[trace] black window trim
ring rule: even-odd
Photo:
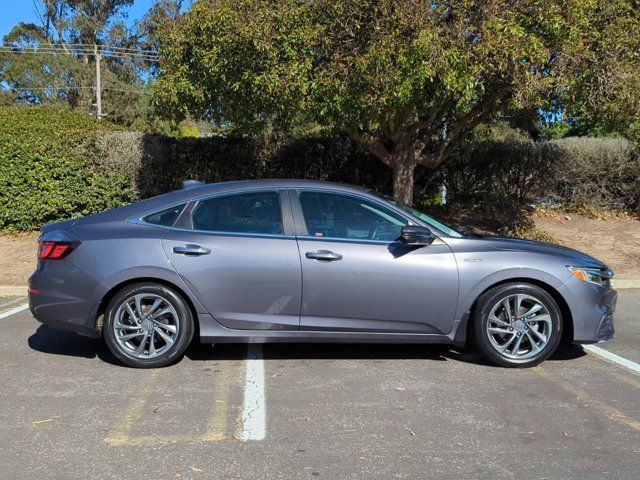
[[[286,238],[290,239],[295,238],[293,226],[293,219],[289,199],[286,194],[286,188],[273,188],[264,187],[252,189],[238,189],[198,196],[190,199],[187,208],[184,209],[179,218],[170,229],[177,231],[191,232],[221,236],[252,237],[273,238]],[[250,232],[235,232],[194,229],[189,225],[191,213],[198,203],[209,199],[246,194],[260,193],[263,192],[269,192],[278,194],[279,198],[283,228],[283,233],[279,234],[252,233]]]
[[[147,226],[155,227],[167,229],[172,229],[178,222],[191,203],[192,202],[188,199],[177,203],[166,206],[147,212],[135,217],[127,219],[128,222],[140,224]],[[165,225],[154,223],[148,222],[146,219],[151,216],[159,213],[163,211],[171,209],[182,206],[182,208],[178,215],[174,221],[171,225]]]

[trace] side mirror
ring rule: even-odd
[[[407,225],[402,228],[401,232],[400,241],[408,245],[421,246],[428,246],[436,239],[435,235],[426,227],[415,225]]]

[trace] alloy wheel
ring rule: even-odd
[[[140,359],[149,359],[160,356],[169,350],[176,341],[180,327],[179,317],[175,306],[167,299],[159,295],[148,293],[130,295],[120,305],[116,311],[113,326],[114,337],[121,350],[128,355]]]
[[[514,360],[524,360],[535,356],[542,352],[549,343],[553,329],[551,316],[547,308],[542,301],[533,296],[525,294],[511,294],[500,300],[491,308],[486,326],[486,332],[493,348],[503,357]]]

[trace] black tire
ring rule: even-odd
[[[492,288],[480,296],[477,301],[473,316],[472,335],[475,345],[491,362],[503,367],[514,367],[519,368],[535,366],[550,357],[555,351],[560,343],[562,335],[562,318],[560,310],[556,302],[548,292],[536,285],[525,283],[508,283]],[[517,331],[523,328],[533,328],[540,329],[540,326],[530,327],[527,320],[506,327],[498,326],[498,328],[511,329],[509,334],[490,334],[487,329],[490,315],[493,308],[504,299],[516,294],[522,294],[534,298],[547,310],[551,325],[544,328],[548,328],[547,343],[536,353],[529,340],[523,340],[529,338],[539,341],[540,340],[531,330]],[[522,335],[523,341],[523,356],[530,355],[525,358],[509,358],[514,355],[507,349],[506,353],[501,354],[496,346],[497,340],[504,340],[505,345],[513,335],[518,335],[514,342]],[[507,317],[504,309],[501,314],[503,319]],[[515,343],[510,346],[515,350]],[[528,345],[529,352],[525,353]],[[532,322],[535,317],[531,315]]]
[[[146,282],[128,285],[118,292],[109,303],[105,312],[103,334],[108,348],[119,361],[131,367],[140,368],[157,368],[166,366],[180,359],[189,345],[194,335],[194,320],[190,309],[182,296],[170,288],[156,283]],[[172,338],[173,344],[163,340],[157,333],[151,331],[156,327],[148,327],[149,338],[144,334],[147,343],[155,337],[150,334],[157,335],[156,342],[160,343],[164,342],[165,351],[150,358],[141,358],[115,337],[129,332],[120,330],[118,335],[114,326],[116,319],[116,314],[121,307],[125,308],[124,302],[140,294],[144,294],[150,296],[144,298],[161,298],[174,309],[176,315],[171,314],[171,322],[177,324],[176,332]],[[142,356],[150,351],[151,347],[147,348],[143,347]],[[165,335],[171,335],[171,332],[164,331]],[[146,325],[154,325],[152,321]],[[142,342],[137,338],[138,345]],[[136,329],[129,329],[135,333]],[[164,317],[160,316],[159,321]]]

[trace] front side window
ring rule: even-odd
[[[401,229],[408,223],[405,219],[397,214],[375,203],[361,198],[335,193],[312,191],[303,191],[298,193],[309,236],[359,240],[393,241],[400,237]]]
[[[266,234],[283,234],[283,226],[279,196],[278,192],[268,191],[237,194],[217,197],[198,202],[192,213],[192,223],[193,229],[199,230],[220,232]]]

